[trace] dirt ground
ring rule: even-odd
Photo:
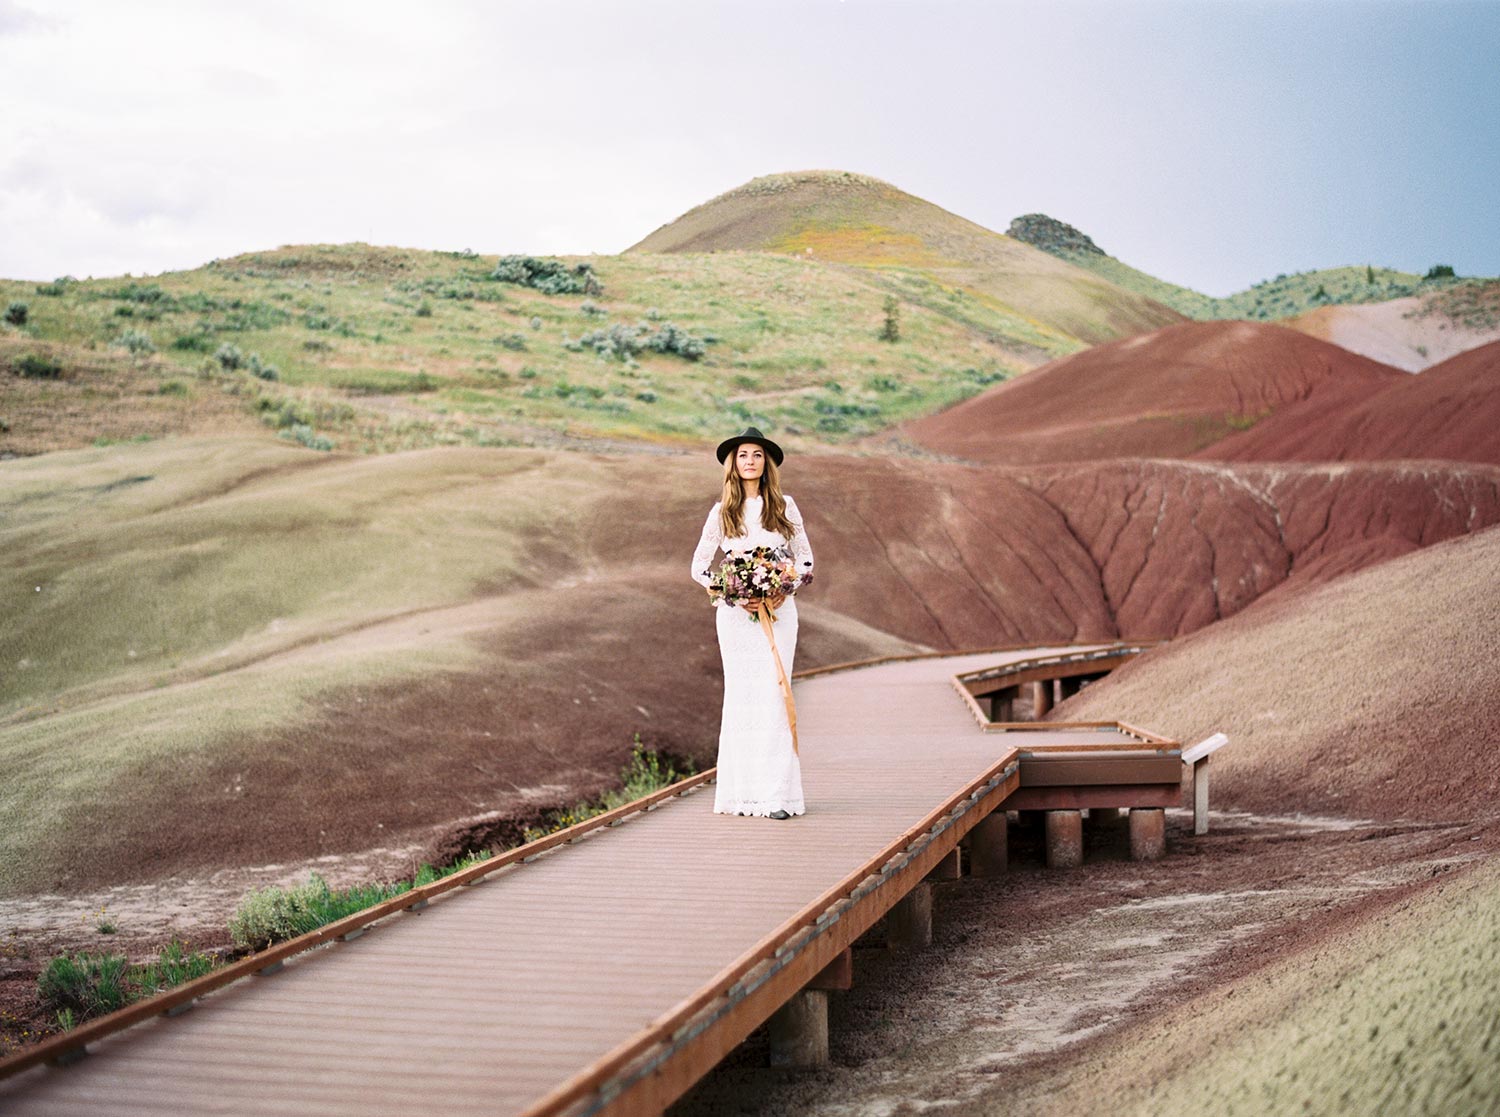
[[[964,879],[936,886],[933,947],[916,955],[881,950],[878,926],[855,951],[854,989],[830,995],[831,1067],[816,1071],[769,1070],[765,1029],[758,1032],[671,1110],[673,1117],[790,1112],[833,1115],[912,1114],[923,1112],[1061,1113],[1052,1100],[1082,1060],[1173,1007],[1308,948],[1334,930],[1391,906],[1433,880],[1500,854],[1500,831],[1494,817],[1463,822],[1383,822],[1325,817],[1214,813],[1210,834],[1193,838],[1189,812],[1171,811],[1168,856],[1155,863],[1131,862],[1123,820],[1086,825],[1086,862],[1079,870],[1046,870],[1037,834],[1013,821],[1011,873],[1001,880]],[[1070,1096],[1067,1107],[1113,1105],[1107,1081],[1090,1097]]]
[[[305,882],[314,872],[336,888],[413,875],[427,851],[423,844],[375,848],[360,854],[325,855],[311,860],[226,869],[204,876],[177,875],[158,882],[115,886],[78,894],[41,894],[0,900],[0,1058],[55,1031],[55,1022],[36,997],[37,977],[49,959],[63,954],[79,952],[123,954],[133,961],[145,961],[174,940],[206,953],[227,956],[233,952],[227,924],[238,903],[251,891],[272,886],[287,887]]]

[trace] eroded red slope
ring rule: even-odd
[[[1057,708],[1058,721],[1103,717],[1137,721],[1189,742],[1223,730],[1232,743],[1214,759],[1213,807],[1242,807],[1279,815],[1295,811],[1386,819],[1495,817],[1500,775],[1488,746],[1500,733],[1500,611],[1500,528],[1491,528],[1353,574],[1292,598],[1267,598],[1231,619],[1151,652]]]
[[[1345,407],[1397,382],[1404,373],[1299,332],[1268,324],[1223,321],[1187,323],[1099,346],[1054,361],[943,412],[905,425],[906,436],[928,449],[974,461],[1001,463],[1029,463],[1094,460],[1118,457],[1183,457],[1221,440],[1236,429],[1306,398],[1337,399]]]
[[[1246,431],[1237,433],[1195,455],[1219,460],[1300,461],[1322,460],[1433,459],[1500,463],[1500,340],[1460,354],[1421,372],[1394,381],[1377,393],[1360,397],[1327,393],[1285,408]]]

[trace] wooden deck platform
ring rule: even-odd
[[[713,786],[705,783],[648,811],[436,898],[423,911],[387,917],[358,938],[307,951],[273,975],[244,979],[202,998],[189,1014],[154,1019],[99,1041],[74,1066],[34,1066],[0,1082],[0,1110],[7,1114],[243,1114],[656,1112],[671,1102],[831,962],[941,862],[973,827],[1019,789],[1022,751],[1142,748],[1132,730],[1099,726],[986,733],[953,683],[956,674],[1079,649],[1038,648],[896,661],[804,677],[796,683],[808,815],[786,822],[712,815]]]

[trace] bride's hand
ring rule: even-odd
[[[742,603],[741,607],[752,616],[758,616],[759,603],[755,601],[751,601]]]
[[[769,606],[773,611],[780,609],[786,598],[786,594],[777,594],[771,596],[766,599]]]

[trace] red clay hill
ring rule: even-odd
[[[1311,399],[1338,412],[1403,380],[1407,374],[1293,330],[1274,325],[1236,321],[1185,323],[1099,346],[1054,361],[936,415],[916,420],[903,427],[908,437],[927,449],[977,462],[1022,464],[1130,457],[1186,457],[1292,404]]]
[[[1315,393],[1310,398],[1277,411],[1272,417],[1199,452],[1198,457],[1220,460],[1299,461],[1323,460],[1432,459],[1500,463],[1500,340],[1456,355],[1422,372],[1393,380],[1378,392],[1357,399],[1352,392]]]
[[[1139,722],[1188,742],[1224,730],[1232,744],[1214,760],[1213,805],[1276,813],[1289,809],[1379,819],[1495,817],[1500,775],[1485,744],[1500,735],[1500,708],[1491,700],[1500,688],[1500,530],[1492,527],[1353,574],[1294,597],[1271,595],[1234,617],[1156,649],[1059,706],[1051,717],[1064,721],[1106,717]]]
[[[159,550],[122,547],[127,540],[231,538],[173,581],[229,582],[250,548],[259,561],[296,570],[295,603],[271,599],[242,625],[269,634],[292,605],[320,616],[325,639],[292,638],[235,668],[188,644],[184,624],[165,636],[188,665],[181,678],[147,678],[126,694],[71,686],[23,696],[32,711],[0,732],[51,743],[28,758],[94,749],[89,712],[105,709],[116,732],[156,740],[156,702],[202,703],[207,727],[224,724],[213,699],[237,672],[271,690],[318,664],[389,652],[416,663],[446,639],[471,650],[439,675],[334,685],[273,729],[207,733],[172,752],[130,758],[89,805],[89,825],[38,815],[27,855],[6,859],[7,892],[68,891],[161,875],[381,848],[447,833],[457,845],[516,835],[517,821],[610,784],[636,731],[651,746],[711,764],[717,731],[720,672],[711,611],[686,572],[717,481],[713,461],[662,457],[643,484],[637,458],[469,448],[377,457],[305,454],[253,443],[190,502],[170,476],[171,454],[193,450],[165,443],[76,458],[75,485],[129,475],[140,483],[105,488],[66,534],[72,577],[52,594],[27,597],[32,639],[5,658],[49,657],[78,636],[40,619],[67,616],[94,635],[100,625],[85,596],[66,614],[60,598],[138,561],[133,579],[148,586],[161,569]],[[806,515],[821,575],[806,597],[796,668],[923,648],[953,650],[1011,643],[1181,636],[1275,595],[1500,522],[1500,466],[1453,464],[1278,465],[1135,461],[1001,468],[893,458],[806,455],[788,461],[785,477]],[[373,586],[425,582],[435,562],[461,569],[472,588],[396,610],[362,602]],[[28,585],[42,584],[59,560],[58,522],[36,520],[11,534]],[[389,543],[414,515],[447,549]],[[251,528],[264,510],[299,526],[284,535]],[[375,547],[382,562],[352,569],[347,555]],[[160,826],[160,803],[173,803],[174,826]]]

